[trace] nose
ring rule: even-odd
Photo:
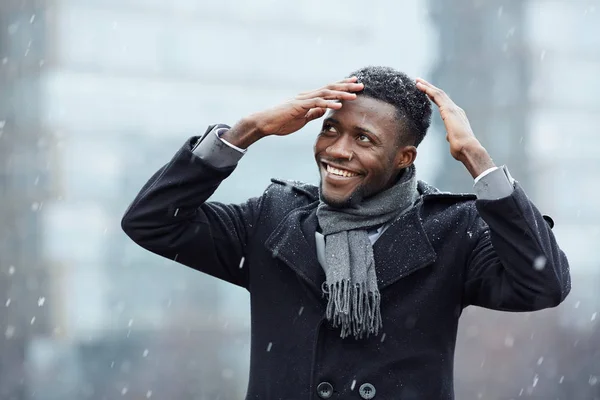
[[[350,138],[346,135],[340,135],[331,145],[326,148],[326,153],[333,158],[340,159],[346,159],[351,160],[353,155],[352,144]]]

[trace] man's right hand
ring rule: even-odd
[[[311,121],[321,117],[326,113],[327,109],[340,109],[342,105],[341,100],[353,100],[357,97],[355,93],[364,89],[363,83],[356,83],[357,77],[351,77],[338,82],[330,84],[319,89],[301,93],[293,99],[272,108],[252,114],[239,122],[221,137],[237,147],[246,148],[253,143],[263,137],[275,135],[282,136],[288,135],[297,131]]]

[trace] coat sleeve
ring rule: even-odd
[[[122,229],[135,243],[152,252],[218,278],[242,287],[248,288],[248,271],[243,266],[243,258],[261,209],[261,198],[253,198],[240,205],[228,205],[207,201],[224,179],[230,175],[234,167],[219,169],[208,164],[192,152],[192,146],[198,138],[192,138],[179,150],[172,160],[155,173],[143,187],[124,214],[121,223]]]
[[[464,290],[465,305],[474,305],[502,311],[534,311],[559,305],[570,292],[571,284],[568,261],[564,253],[559,247],[548,223],[528,198],[519,184],[515,181],[513,194],[497,200],[475,200],[477,211],[468,234],[474,241],[468,258]]]

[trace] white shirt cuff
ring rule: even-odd
[[[478,199],[483,200],[496,200],[510,196],[514,190],[514,180],[511,176],[506,167],[502,166],[489,169],[480,174],[475,181],[474,188],[475,193]]]
[[[490,173],[498,169],[497,165],[496,167],[492,167],[482,172],[480,175],[475,178],[474,183],[475,184],[476,184],[484,177]]]
[[[216,126],[201,139],[192,150],[195,155],[199,157],[212,166],[219,168],[226,168],[235,166],[246,152],[246,150],[239,148],[224,140],[219,137],[230,128],[225,125],[219,125],[221,126]]]

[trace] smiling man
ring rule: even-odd
[[[339,208],[349,207],[357,205],[364,199],[394,184],[398,176],[398,168],[404,168],[410,165],[416,156],[416,150],[412,145],[400,151],[396,151],[404,142],[415,141],[412,137],[407,138],[403,136],[398,121],[398,113],[393,105],[370,97],[362,96],[356,100],[349,102],[339,110],[333,112],[325,119],[321,134],[315,145],[315,157],[321,168],[322,176],[321,187],[326,203]]]
[[[122,228],[137,243],[150,251],[249,290],[251,303],[251,365],[247,399],[453,399],[453,362],[458,323],[463,308],[473,305],[504,311],[533,311],[559,305],[571,290],[568,262],[553,236],[551,219],[541,215],[505,167],[497,167],[474,135],[465,114],[443,91],[421,79],[414,80],[388,67],[366,67],[337,83],[304,93],[276,107],[250,115],[233,126],[212,125],[203,136],[190,138],[171,160],[146,183],[123,217]],[[229,176],[250,145],[267,136],[292,134],[313,120],[325,117],[313,149],[321,177],[320,186],[275,180],[262,195],[237,206],[207,201],[222,181]],[[444,193],[417,179],[414,164],[418,147],[430,126],[431,101],[437,106],[445,125],[451,155],[464,165],[474,179],[474,195]]]

